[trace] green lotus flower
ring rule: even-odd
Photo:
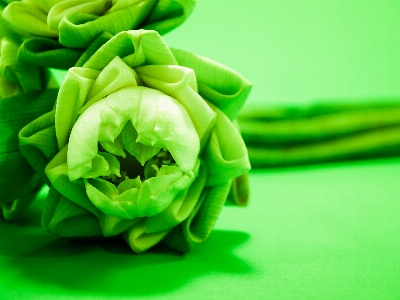
[[[4,9],[3,16],[15,32],[28,38],[21,47],[19,54],[19,60],[32,62],[41,66],[66,69],[73,66],[85,49],[96,37],[105,32],[114,35],[122,31],[138,28],[157,30],[160,34],[164,34],[183,23],[193,10],[195,1],[191,0],[81,0],[68,1],[64,0],[32,0],[30,1],[13,1]]]
[[[29,63],[22,63],[17,60],[17,52],[21,42],[16,35],[11,32],[0,15],[0,179],[0,203],[5,219],[11,219],[16,218],[32,200],[35,191],[44,183],[34,171],[19,151],[18,140],[18,133],[22,127],[52,108],[56,100],[57,90],[52,89],[41,91],[46,86],[50,88],[54,83],[42,69]]]
[[[48,232],[67,237],[124,235],[133,251],[142,252],[161,241],[179,250],[186,251],[207,238],[231,190],[242,195],[246,192],[243,176],[250,168],[246,147],[238,131],[232,122],[241,108],[251,89],[251,84],[239,74],[210,60],[179,50],[169,48],[156,31],[139,30],[123,32],[111,38],[100,47],[95,43],[88,51],[94,54],[82,57],[82,67],[74,67],[69,70],[58,95],[56,109],[39,118],[20,131],[20,147],[25,156],[37,170],[46,176],[50,185],[50,192],[44,206],[43,225]],[[55,128],[56,141],[51,145],[48,140],[38,145],[36,137],[50,128]],[[59,150],[56,155],[52,154],[55,148]]]

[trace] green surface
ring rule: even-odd
[[[2,271],[0,279],[0,295],[7,295],[6,299],[30,297],[41,299],[54,299],[54,295],[70,297],[85,296],[89,299],[108,299],[112,296],[124,298],[139,296],[148,298],[187,299],[200,294],[206,299],[245,299],[250,295],[258,299],[397,299],[400,294],[399,280],[400,276],[400,240],[399,221],[400,207],[398,203],[400,171],[400,159],[392,159],[255,172],[250,175],[252,194],[250,206],[246,208],[226,207],[208,241],[192,252],[182,255],[161,247],[140,255],[134,255],[124,241],[92,242],[71,242],[43,233],[39,223],[39,202],[30,210],[31,218],[26,222],[15,224],[2,224],[0,254],[0,267]]]
[[[208,241],[189,254],[181,255],[161,247],[140,255],[134,255],[123,241],[93,242],[69,242],[44,233],[40,226],[40,200],[31,208],[29,220],[13,224],[1,222],[0,241],[0,299],[69,299],[79,296],[83,299],[140,298],[187,299],[197,296],[207,299],[245,299],[251,296],[256,299],[398,299],[400,295],[400,233],[399,229],[400,159],[383,159],[370,161],[259,171],[250,174],[251,194],[250,205],[246,208],[226,207]],[[192,16],[183,26],[165,37],[167,44],[209,57],[239,71],[255,85],[248,106],[291,104],[301,105],[321,99],[357,100],[361,98],[378,99],[399,97],[400,45],[400,4],[396,1],[198,1]]]

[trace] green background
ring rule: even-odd
[[[40,226],[41,197],[30,210],[28,219],[17,223],[0,223],[0,299],[70,299],[79,296],[83,299],[140,298],[185,299],[191,298],[214,299],[373,299],[400,299],[400,207],[398,203],[400,192],[400,158],[385,159],[265,170],[253,170],[250,174],[251,198],[247,208],[225,207],[209,240],[194,251],[184,255],[159,247],[140,255],[133,255],[123,241],[84,242],[63,240],[44,233]],[[206,56],[238,71],[255,84],[247,107],[287,105],[301,105],[317,101],[397,98],[400,94],[399,75],[400,65],[400,3],[396,1],[199,1],[192,16],[185,24],[165,37],[167,44]]]

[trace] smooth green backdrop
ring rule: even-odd
[[[158,247],[143,255],[134,255],[122,241],[84,242],[63,240],[44,233],[40,226],[40,198],[30,210],[28,219],[17,223],[0,223],[0,299],[97,299],[133,299],[137,298],[188,299],[400,299],[400,205],[400,158],[375,160],[254,171],[250,173],[251,198],[248,208],[226,207],[208,241],[193,252],[183,255]],[[396,98],[400,96],[399,74],[400,66],[400,3],[396,1],[199,1],[192,16],[185,24],[165,37],[167,44],[209,57],[235,69],[253,82],[254,88],[247,105],[251,107],[293,104],[300,105],[323,100],[348,100]]]

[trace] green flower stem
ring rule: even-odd
[[[400,104],[392,102],[388,103],[370,103],[340,104],[320,105],[306,108],[265,110],[249,111],[239,117],[239,122],[244,140],[248,146],[249,156],[253,167],[272,167],[340,160],[393,155],[398,154],[400,149]]]

